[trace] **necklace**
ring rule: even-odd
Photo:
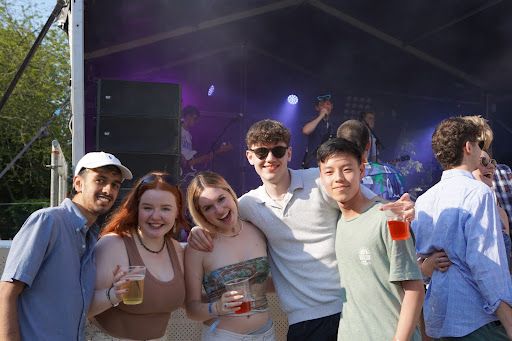
[[[287,193],[288,192],[285,192],[279,195],[273,196],[275,195],[270,195],[268,191],[265,190],[266,194],[273,200],[277,202],[279,202],[283,201]]]
[[[136,231],[136,235],[138,240],[143,247],[143,248],[152,253],[157,254],[161,252],[164,248],[166,244],[166,242],[165,237],[163,243],[160,249],[157,251],[152,250],[145,245],[142,240],[140,236],[138,231]]]
[[[243,222],[244,221],[240,220],[240,226],[239,231],[235,233],[235,228],[233,226],[232,232],[235,234],[230,235],[227,235],[217,231],[216,233],[222,236],[232,238],[237,236],[242,232],[243,226]]]

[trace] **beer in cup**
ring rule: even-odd
[[[132,305],[141,304],[143,301],[144,286],[144,282],[146,267],[144,266],[129,266],[123,269],[126,274],[122,278],[129,281],[124,285],[128,291],[123,297],[123,303],[127,305]]]

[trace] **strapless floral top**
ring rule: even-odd
[[[268,303],[266,297],[266,291],[267,279],[269,275],[269,267],[268,256],[251,259],[237,263],[228,265],[214,270],[206,274],[203,278],[203,286],[208,297],[209,302],[214,302],[218,300],[226,290],[223,283],[239,278],[250,277],[251,292],[254,300],[252,307],[252,311],[263,311],[268,309]]]

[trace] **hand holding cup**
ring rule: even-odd
[[[231,297],[232,301],[225,303],[230,308],[237,308],[234,312],[238,314],[246,313],[252,310],[251,309],[252,297],[250,285],[250,277],[243,277],[226,282],[225,285],[227,291],[224,295]]]
[[[406,218],[404,207],[401,205],[396,205],[392,207],[384,210],[385,214],[386,214],[388,226],[391,236],[393,240],[406,240],[410,238],[409,224]]]
[[[241,305],[243,301],[244,296],[237,291],[226,291],[216,303],[215,302],[216,308],[216,313],[219,315],[223,315],[235,313],[239,310]]]
[[[122,296],[123,303],[127,305],[134,305],[143,303],[144,284],[144,280],[145,276],[146,268],[145,266],[129,266],[127,267],[122,267],[122,271],[124,274],[122,278],[123,282],[122,287],[125,290]]]

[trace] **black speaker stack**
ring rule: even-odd
[[[180,147],[181,125],[180,117],[181,97],[181,90],[179,84],[139,82],[120,80],[100,80],[98,84],[97,105],[97,126],[96,142],[97,150],[111,153],[118,157],[133,173],[134,179],[123,183],[123,192],[127,191],[132,185],[134,181],[150,171],[157,170],[169,172],[177,181],[180,174]]]

